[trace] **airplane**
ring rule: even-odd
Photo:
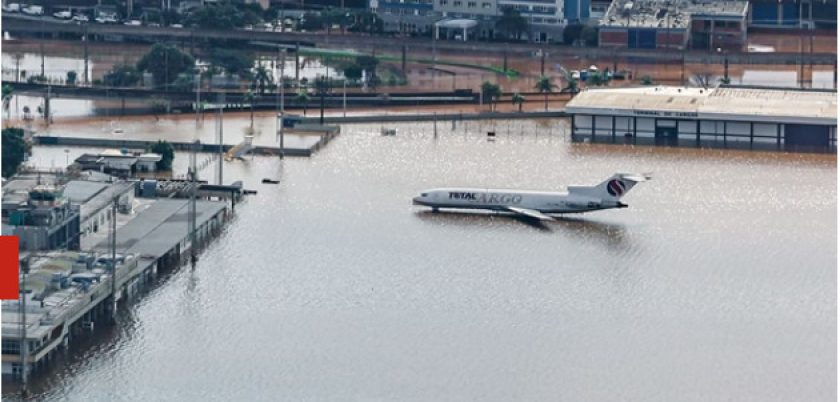
[[[628,207],[619,200],[638,183],[650,180],[652,176],[644,174],[618,173],[599,184],[594,186],[568,186],[566,193],[554,192],[467,188],[437,188],[424,191],[418,196],[413,198],[414,205],[431,207],[434,213],[442,208],[453,209],[476,209],[509,212],[527,218],[553,222],[556,218],[547,214],[581,213],[589,211]]]

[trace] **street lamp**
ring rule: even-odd
[[[723,54],[724,62],[724,77],[723,79],[724,83],[729,83],[730,79],[729,78],[729,73],[728,52],[725,50],[723,50],[719,47],[716,49],[718,54]]]

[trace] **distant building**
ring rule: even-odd
[[[599,23],[599,45],[603,47],[618,47],[655,49],[659,48],[682,49],[687,48],[714,50],[718,48],[724,49],[741,50],[746,42],[748,2],[738,0],[680,0],[667,2],[659,0],[614,0]]]
[[[107,150],[97,154],[83,154],[75,160],[75,164],[83,171],[95,171],[104,173],[123,178],[130,177],[139,172],[152,172],[156,171],[156,164],[163,158],[160,154],[148,153],[137,155],[126,153],[116,150]]]
[[[804,90],[792,88],[747,87],[724,86],[710,89],[680,87],[644,86],[633,88],[592,89],[581,92],[566,105],[566,112],[571,115],[572,140],[576,141],[702,147],[717,147],[749,149],[836,152],[837,128],[837,92],[828,90]]]
[[[806,29],[821,28],[836,28],[837,22],[837,0],[750,0],[750,9],[748,22],[751,27],[776,28],[802,28]]]

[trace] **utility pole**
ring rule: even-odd
[[[196,101],[195,105],[196,119],[196,127],[198,128],[200,125],[200,111],[201,105],[200,100],[201,78],[201,71],[197,67],[196,82]]]
[[[217,135],[218,145],[217,149],[218,161],[218,184],[223,186],[223,164],[224,160],[223,153],[223,112],[225,105],[225,93],[223,89],[217,96],[219,106],[217,116]]]
[[[402,73],[405,74],[406,72],[406,54],[407,50],[406,45],[403,45],[401,49],[401,65]]]
[[[545,76],[545,60],[546,56],[545,52],[545,48],[544,47],[540,49],[541,55],[541,76]]]
[[[280,158],[284,159],[284,124],[285,112],[284,108],[285,94],[285,86],[284,75],[285,59],[286,49],[278,47],[278,52],[281,53],[280,70],[279,82],[280,104],[280,109],[277,117],[277,122],[278,128],[277,132],[279,137]],[[279,51],[282,49],[282,52]]]
[[[188,207],[188,227],[190,242],[190,259],[191,267],[194,271],[197,260],[196,221],[197,208],[196,207],[196,195],[198,182],[197,181],[196,153],[199,146],[199,142],[197,139],[191,147],[189,174],[190,186],[190,197]]]
[[[112,201],[111,218],[109,227],[110,229],[110,244],[111,258],[110,263],[111,279],[112,317],[115,320],[117,312],[117,296],[116,287],[117,283],[116,254],[116,218],[118,197],[115,197]]]
[[[300,67],[299,44],[299,43],[300,42],[296,42],[295,45],[295,80],[299,85],[300,79],[299,75]]]
[[[89,85],[89,60],[88,43],[89,39],[88,32],[88,26],[85,22],[84,29],[84,79],[85,85]]]
[[[29,270],[29,258],[27,257],[22,261],[21,266],[22,277],[20,293],[21,300],[20,305],[21,328],[20,347],[21,389],[23,395],[26,396],[28,391],[27,388],[28,383],[27,362],[28,354],[26,338],[27,327],[26,320],[26,295],[27,291],[26,286],[26,281]]]

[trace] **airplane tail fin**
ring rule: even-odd
[[[650,180],[651,176],[648,174],[617,173],[608,179],[595,186],[569,186],[569,193],[580,194],[604,200],[618,201],[625,195],[638,183]]]

